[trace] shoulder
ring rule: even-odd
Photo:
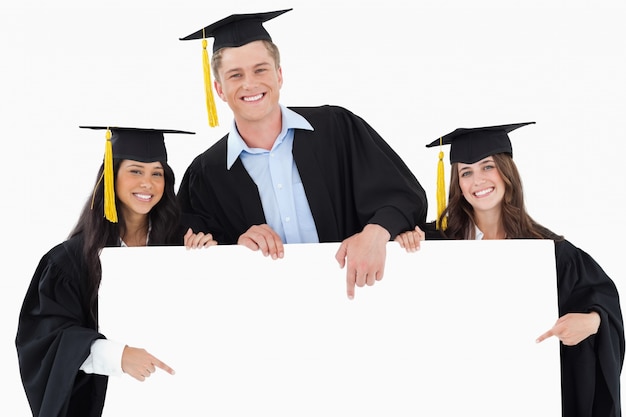
[[[582,249],[576,246],[568,240],[564,239],[562,240],[555,241],[555,254],[557,265],[560,268],[583,270],[587,269],[590,271],[593,269],[602,269],[592,256]]]
[[[63,242],[56,245],[47,252],[42,259],[48,259],[56,263],[63,263],[74,259],[82,255],[83,239],[81,235],[77,235]]]
[[[76,276],[84,267],[83,244],[83,239],[81,235],[78,235],[58,244],[52,248],[41,258],[38,270],[54,271],[54,276]]]
[[[323,106],[307,107],[287,107],[291,110],[301,115],[315,127],[316,124],[327,124],[334,118],[340,119],[343,118],[361,119],[349,110],[343,107],[335,105],[321,105]]]
[[[227,144],[228,134],[226,134],[206,150],[200,154],[196,156],[192,162],[189,167],[191,169],[200,168],[206,165],[211,165],[219,163],[224,164],[225,157],[227,149]]]

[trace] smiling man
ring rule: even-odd
[[[347,296],[353,299],[355,286],[372,285],[383,277],[386,254],[386,243],[402,232],[424,223],[427,210],[427,200],[423,188],[399,156],[368,123],[348,110],[339,106],[287,107],[279,103],[283,77],[279,51],[262,24],[292,9],[271,12],[231,15],[180,40],[201,39],[206,48],[206,37],[214,38],[211,62],[215,92],[232,110],[234,119],[230,132],[193,161],[185,172],[178,194],[183,211],[185,224],[197,231],[211,233],[220,244],[240,244],[274,259],[283,258],[285,243],[341,242],[336,258],[341,268],[346,266]]]

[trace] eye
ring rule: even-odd
[[[463,177],[467,177],[471,175],[471,171],[467,170],[462,172],[461,172],[460,176]]]
[[[484,169],[486,170],[490,170],[495,168],[495,165],[485,165]]]
[[[162,177],[164,176],[163,172],[157,171],[158,172],[154,172],[153,175],[153,176],[158,177]]]
[[[131,174],[138,175],[142,175],[142,171],[138,169],[132,169],[130,170]]]

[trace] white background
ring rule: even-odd
[[[423,184],[431,201],[430,220],[434,217],[437,150],[424,148],[425,144],[456,128],[533,121],[538,123],[511,133],[515,158],[524,179],[527,207],[534,218],[592,254],[622,289],[626,283],[621,240],[626,233],[621,211],[625,203],[621,164],[625,138],[622,122],[626,108],[625,2],[619,1],[402,1],[398,0],[349,2],[333,1],[232,1],[219,3],[205,1],[110,1],[97,3],[71,0],[53,2],[21,0],[0,5],[0,133],[3,143],[3,195],[0,204],[3,226],[0,296],[2,322],[0,348],[7,396],[22,405],[25,400],[19,380],[13,340],[18,312],[24,292],[39,259],[48,249],[66,237],[90,193],[104,150],[102,132],[79,129],[78,125],[120,125],[197,131],[195,136],[179,135],[166,138],[171,162],[179,181],[192,158],[229,131],[231,111],[219,102],[220,127],[209,129],[204,102],[200,41],[177,40],[229,14],[295,8],[265,25],[281,49],[284,80],[282,102],[286,105],[340,104],[363,116],[397,150]],[[477,263],[488,266],[487,258]]]

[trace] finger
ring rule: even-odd
[[[355,283],[357,287],[363,287],[367,282],[368,276],[367,272],[365,272],[357,271],[355,275],[356,275],[356,281]]]
[[[554,336],[552,329],[548,331],[539,336],[536,340],[536,343],[539,343],[548,338],[552,336]]]
[[[345,242],[342,242],[337,252],[336,253],[335,258],[339,264],[341,270],[342,269],[343,269],[345,265],[346,261],[347,249]]]
[[[154,363],[154,365],[172,375],[176,374],[175,373],[174,369],[173,369],[169,366],[163,362],[157,359]]]
[[[416,248],[415,233],[413,232],[408,232],[410,233],[406,233],[407,245],[407,250],[412,252],[416,250]]]
[[[199,243],[199,246],[203,247],[207,247],[216,245],[218,243],[213,239],[212,234],[209,233],[204,236]]]
[[[245,234],[240,236],[237,243],[240,245],[244,246],[254,251],[256,251],[260,249],[258,245],[254,240],[250,238],[248,234]]]
[[[193,233],[192,229],[190,227],[185,234],[184,237],[184,243],[185,247],[189,249],[190,247],[189,242],[190,238]]]
[[[354,279],[349,279],[348,277],[347,282],[347,296],[350,300],[354,299],[355,291],[355,283]]]

